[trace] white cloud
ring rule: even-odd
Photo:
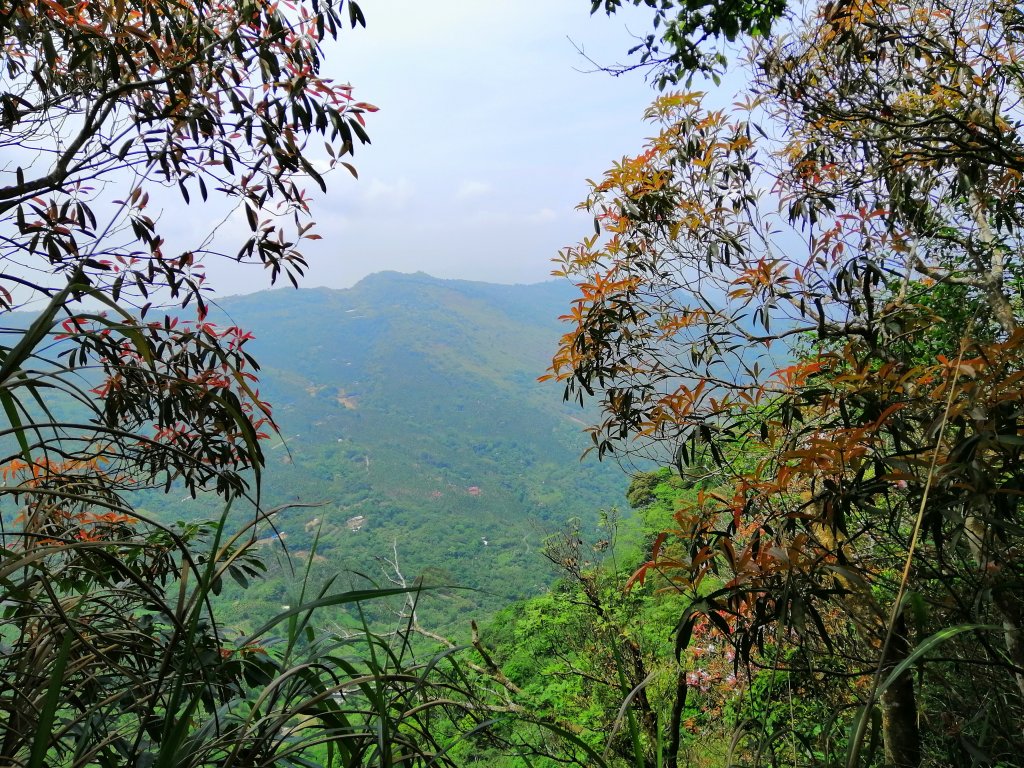
[[[492,185],[481,181],[467,179],[461,182],[456,192],[456,199],[464,200],[478,198],[486,195],[492,191]]]
[[[408,202],[414,198],[416,191],[413,184],[406,178],[402,177],[391,183],[374,178],[369,181],[366,188],[362,193],[363,202],[375,207],[383,203],[390,209],[399,210],[405,207]]]

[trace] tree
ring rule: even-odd
[[[590,431],[599,456],[654,450],[682,468],[708,457],[717,465],[717,482],[676,515],[676,528],[661,537],[637,581],[661,573],[693,601],[676,628],[683,648],[697,620],[709,619],[735,647],[739,664],[804,664],[812,671],[825,652],[846,658],[846,674],[861,681],[860,703],[881,701],[887,763],[917,766],[928,748],[954,763],[1015,752],[1024,702],[1019,548],[1021,311],[1020,246],[1022,132],[1019,11],[979,0],[910,7],[867,1],[819,6],[790,31],[753,46],[748,53],[749,91],[733,112],[703,109],[701,94],[674,94],[658,99],[647,115],[661,130],[638,157],[626,158],[596,183],[584,207],[594,214],[598,233],[562,253],[560,269],[581,287],[551,373],[565,382],[567,398],[599,397],[605,418]],[[958,697],[945,699],[951,668],[929,659],[941,640],[945,657],[969,662],[987,695],[957,687]],[[927,705],[947,707],[958,725],[945,731],[915,713]],[[870,718],[865,714],[851,747],[851,765]]]
[[[0,753],[5,764],[123,765],[149,758],[159,764],[259,764],[300,759],[312,735],[329,742],[351,729],[330,698],[338,689],[337,667],[310,665],[294,650],[309,617],[305,605],[264,628],[267,632],[288,618],[293,632],[286,645],[266,653],[258,632],[236,648],[227,643],[210,608],[210,597],[228,576],[244,583],[262,567],[248,550],[254,527],[270,514],[261,511],[232,536],[225,526],[161,526],[133,507],[131,491],[151,487],[214,492],[228,502],[245,495],[259,503],[260,441],[272,426],[269,406],[260,399],[246,331],[218,327],[207,319],[203,262],[221,256],[266,267],[272,282],[283,276],[295,283],[305,264],[299,247],[313,238],[305,182],[324,187],[315,137],[326,139],[327,164],[353,168],[343,158],[367,140],[362,115],[374,109],[322,75],[322,43],[342,28],[366,23],[357,4],[135,0],[109,2],[11,1],[0,7],[4,75],[0,88],[0,141],[5,159],[0,182],[0,307],[7,321],[0,350],[0,402],[9,421],[2,431],[3,546],[0,672]],[[182,240],[183,232],[150,211],[170,194],[243,211],[252,234],[237,252],[219,253],[213,235],[175,251],[164,236]],[[321,593],[319,603],[353,600]],[[316,716],[319,730],[296,726]]]
[[[522,738],[533,723],[545,723],[549,728],[539,732],[543,746],[537,753],[552,755],[548,765],[569,763],[600,766],[675,766],[681,732],[679,725],[686,713],[687,673],[672,660],[670,639],[656,629],[665,615],[677,607],[672,599],[656,600],[639,589],[626,594],[621,588],[639,559],[639,550],[621,544],[617,510],[602,513],[598,540],[588,540],[577,519],[569,522],[563,531],[546,538],[543,552],[560,577],[547,593],[516,604],[498,614],[485,636],[494,643],[493,657],[514,685],[517,703],[528,715],[513,723],[512,735]],[[569,741],[563,737],[567,731],[577,738]],[[624,549],[632,552],[623,563]]]
[[[58,483],[73,468],[77,492],[109,505],[121,482],[131,486],[180,481],[192,492],[211,483],[228,498],[246,490],[239,472],[260,467],[259,431],[270,415],[250,384],[254,361],[243,351],[247,336],[237,328],[219,329],[205,319],[203,260],[216,256],[209,239],[192,250],[170,254],[159,221],[147,212],[157,190],[176,188],[186,204],[195,196],[224,200],[244,209],[252,234],[232,259],[262,263],[273,281],[283,274],[293,282],[304,266],[298,243],[313,239],[303,178],[323,184],[308,141],[315,134],[328,139],[327,152],[336,160],[367,139],[361,120],[370,106],[353,100],[350,87],[336,85],[321,76],[320,42],[341,26],[341,5],[301,4],[288,11],[268,1],[241,4],[137,2],[118,5],[13,2],[0,17],[5,41],[2,141],[9,158],[6,182],[0,189],[0,224],[4,229],[0,308],[43,307],[30,327],[8,329],[2,364],[2,400],[21,459]],[[168,300],[198,308],[192,323],[151,317],[154,305]],[[69,400],[87,411],[58,417],[56,407]],[[346,5],[351,24],[364,23],[357,4]],[[89,460],[106,466],[102,472],[88,468]]]
[[[672,0],[631,0],[633,6],[645,5],[653,10],[652,32],[640,38],[640,42],[629,50],[630,55],[640,52],[639,63],[607,68],[616,75],[637,68],[647,68],[656,73],[656,82],[660,91],[668,85],[690,80],[696,72],[713,75],[728,62],[720,45],[718,50],[706,51],[709,37],[717,44],[722,37],[731,44],[741,35],[768,36],[773,25],[786,11],[785,0],[710,0],[694,2],[679,2]],[[631,1],[620,0],[591,0],[591,14],[603,9],[609,17]]]

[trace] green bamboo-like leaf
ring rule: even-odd
[[[1001,631],[1002,628],[996,625],[970,624],[945,628],[933,634],[920,643],[908,657],[902,660],[879,686],[877,692],[878,696],[897,680],[905,671],[921,659],[934,648],[959,634],[971,631]]]
[[[27,768],[43,768],[47,754],[51,747],[50,739],[57,712],[62,700],[67,693],[63,684],[73,636],[68,630],[64,635],[50,678],[47,691],[41,708]]]
[[[27,464],[32,464],[32,459],[30,448],[25,433],[26,431],[20,419],[17,409],[17,405],[14,397],[8,389],[0,389],[0,402],[9,421],[22,453],[23,458]]]
[[[305,612],[325,607],[355,603],[397,595],[405,594],[420,588],[382,588],[378,589],[352,590],[315,599],[288,609],[266,622],[242,641],[241,646],[253,643],[271,629],[279,624]]]
[[[24,365],[44,338],[50,333],[53,323],[59,311],[66,306],[73,290],[83,287],[70,282],[67,287],[55,294],[47,305],[21,337],[16,345],[10,349],[0,364],[0,388],[6,388],[6,383],[10,377]]]
[[[849,766],[853,757],[856,744],[856,734],[861,733],[860,722],[862,718],[870,717],[870,738],[866,758],[866,765],[871,765],[881,737],[881,712],[875,707],[867,707],[863,706],[858,708],[848,730],[849,741],[846,758],[843,764]]]
[[[192,726],[191,720],[201,701],[200,697],[198,695],[187,698],[184,710],[180,712],[167,712],[166,720],[172,727],[162,735],[160,742],[160,748],[154,768],[171,768],[176,765],[181,756],[181,745],[184,744]]]

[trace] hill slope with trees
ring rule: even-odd
[[[467,610],[478,616],[544,588],[551,577],[537,550],[542,538],[572,516],[595,520],[597,509],[621,502],[627,480],[616,466],[578,461],[585,447],[578,406],[562,403],[557,386],[536,382],[560,329],[557,317],[573,288],[562,282],[512,286],[435,279],[423,274],[380,273],[347,290],[285,290],[225,299],[211,315],[219,322],[241,326],[254,335],[247,348],[260,362],[260,397],[270,403],[281,435],[268,441],[263,495],[266,504],[321,504],[282,512],[277,523],[286,548],[301,560],[317,541],[316,565],[323,573],[352,570],[385,583],[395,569],[378,561],[397,557],[407,580],[422,576],[430,583],[475,588],[445,593],[444,600],[426,599],[424,621],[444,626]],[[214,513],[202,497],[195,503],[181,495],[147,497],[147,504],[165,519]],[[268,605],[289,601],[284,580],[271,579],[263,588]],[[244,614],[256,609],[251,592],[239,608]]]

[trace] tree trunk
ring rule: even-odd
[[[908,668],[881,694],[882,724],[886,766],[897,768],[917,768],[921,761],[921,749],[916,699],[912,674]],[[896,619],[887,655],[882,665],[882,677],[887,677],[896,666],[907,657],[910,650],[905,619],[901,613]]]
[[[669,730],[669,741],[664,764],[666,768],[677,768],[678,762],[678,754],[681,740],[682,718],[685,710],[688,687],[686,680],[686,671],[680,667],[677,674],[676,694],[672,709]]]

